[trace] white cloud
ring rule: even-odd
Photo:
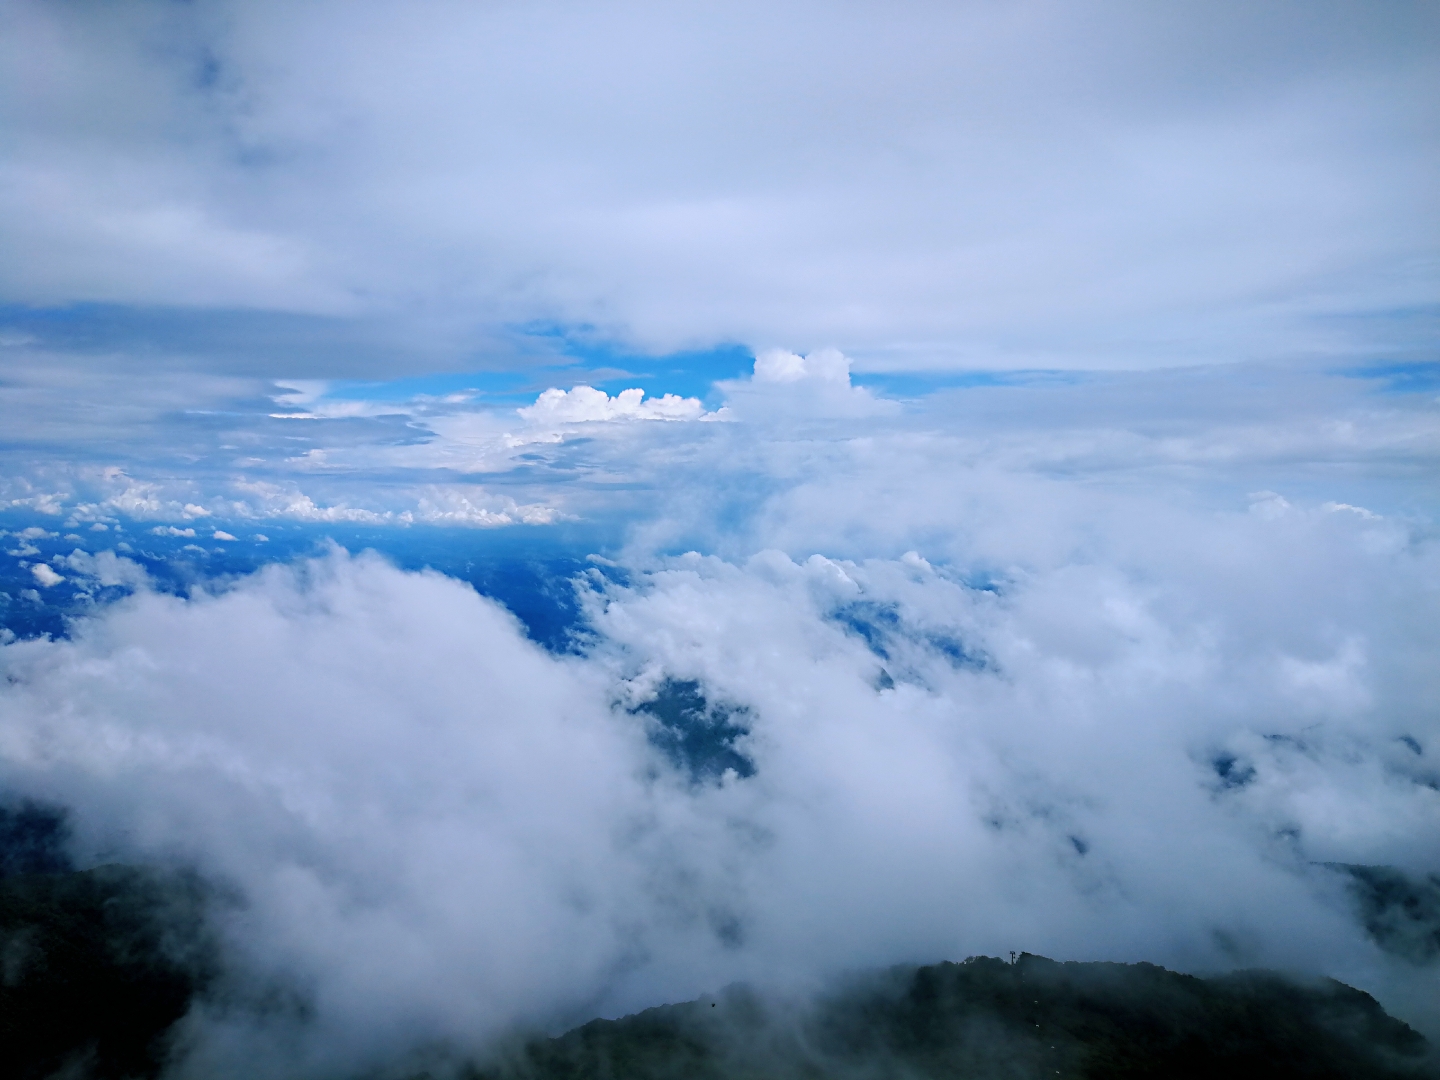
[[[64,513],[64,494],[56,491],[51,493],[42,493],[27,497],[10,499],[8,504],[12,507],[27,509],[53,516],[57,516]]]
[[[1379,520],[1379,516],[1365,508],[1337,502],[1327,502],[1321,507],[1326,512],[1347,512],[1355,514],[1366,520]]]
[[[754,364],[754,381],[758,383],[774,383],[789,384],[803,381],[840,384],[848,387],[850,382],[850,361],[835,349],[820,350],[803,357],[782,349],[771,349],[757,353]]]
[[[237,540],[237,537],[225,531],[216,529],[213,535],[213,539],[220,541],[228,541],[232,542]]]
[[[628,556],[626,587],[593,576],[585,602],[597,638],[587,656],[553,658],[529,644],[509,615],[456,582],[338,554],[294,568],[272,567],[219,596],[140,595],[80,626],[71,641],[16,642],[1,649],[0,783],[74,806],[82,843],[110,854],[185,856],[244,891],[248,905],[223,927],[235,960],[263,978],[294,978],[310,992],[314,1018],[278,1071],[360,1068],[414,1040],[477,1040],[513,1021],[555,1023],[677,999],[740,978],[797,985],[849,967],[1021,948],[1073,958],[1144,959],[1191,969],[1242,964],[1327,973],[1368,989],[1407,1018],[1435,1030],[1436,972],[1388,957],[1365,937],[1326,861],[1384,863],[1432,873],[1440,807],[1428,758],[1438,746],[1435,598],[1439,551],[1419,533],[1382,549],[1364,540],[1375,522],[1291,503],[1285,515],[1213,514],[1147,495],[1104,496],[1033,478],[919,472],[904,460],[776,492],[761,516],[767,535],[790,545],[885,547],[891,530],[910,539],[897,558],[792,557],[772,548],[739,558]],[[754,777],[693,786],[644,741],[645,717],[626,712],[666,678],[699,680],[712,700],[742,707]],[[1216,763],[1229,757],[1249,779],[1230,784]],[[244,1041],[237,1073],[255,1069],[256,1044]],[[225,1076],[226,1062],[201,1057],[198,1072]],[[222,1057],[233,1030],[198,1047]],[[871,483],[896,495],[878,516]]]
[[[775,418],[783,416],[818,416],[846,418],[892,415],[899,412],[898,403],[877,397],[865,388],[852,386],[850,376],[851,360],[836,349],[826,348],[802,356],[782,349],[764,350],[756,354],[752,379],[727,381],[716,384],[727,394],[727,407],[736,418]]]
[[[293,408],[304,408],[317,402],[326,394],[330,384],[322,380],[289,379],[275,382],[276,388],[286,392],[273,395],[273,400],[278,404]]]
[[[881,7],[743,3],[478,6],[438,0],[407,6],[328,2],[306,8],[252,1],[195,7],[10,5],[5,40],[10,154],[3,207],[6,248],[26,253],[0,276],[10,300],[54,305],[86,300],[397,317],[416,338],[440,337],[450,358],[468,353],[465,328],[550,323],[587,325],[658,350],[724,340],[794,342],[804,351],[833,340],[874,367],[1127,366],[1366,348],[1338,338],[1332,316],[1405,310],[1434,298],[1433,204],[1436,15],[1428,3],[1312,6],[1057,3],[1051,0]],[[1423,331],[1398,330],[1411,349]]]
[[[534,424],[545,425],[598,421],[637,420],[698,420],[704,412],[702,403],[697,399],[665,394],[659,398],[645,398],[645,390],[638,388],[625,389],[611,397],[603,391],[582,385],[568,391],[556,388],[548,389],[541,393],[534,404],[517,410],[522,417]]]
[[[562,516],[552,507],[537,504],[519,505],[511,498],[493,496],[479,488],[446,487],[437,485],[429,488],[418,497],[416,510],[403,513],[401,520],[440,525],[455,525],[491,528],[518,524],[535,525],[552,524]]]
[[[78,575],[94,578],[100,586],[128,586],[138,588],[150,587],[151,582],[147,571],[136,562],[108,550],[92,554],[76,548],[69,556],[62,557],[57,561]]]
[[[313,498],[292,485],[282,485],[271,482],[241,480],[233,486],[249,500],[248,509],[257,516],[287,518],[310,522],[345,522],[377,524],[391,520],[393,515],[386,512],[342,505],[318,505]]]
[[[32,573],[37,582],[43,587],[48,588],[63,582],[65,578],[57,573],[46,564],[39,563],[30,567]]]
[[[186,528],[182,529],[174,526],[157,526],[150,530],[153,534],[158,536],[179,537],[188,537],[192,538],[196,536],[196,530],[193,528]]]

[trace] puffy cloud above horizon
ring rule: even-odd
[[[5,247],[25,255],[0,269],[0,293],[12,303],[171,306],[325,316],[327,333],[353,339],[352,364],[380,338],[393,339],[387,370],[456,369],[504,329],[538,321],[578,327],[653,352],[733,340],[810,351],[837,343],[866,369],[1147,366],[1260,356],[1410,354],[1423,345],[1410,312],[1433,306],[1436,283],[1435,118],[1440,98],[1440,14],[1427,2],[1220,4],[1014,2],[904,5],[561,3],[518,5],[332,3],[56,4],[11,0],[3,7],[8,146],[0,208]],[[235,352],[217,330],[187,360],[280,376],[273,348]],[[255,337],[317,333],[290,322]]]
[[[532,423],[547,424],[624,420],[663,420],[674,421],[699,419],[704,416],[703,404],[697,399],[668,394],[647,399],[642,388],[624,389],[613,397],[590,386],[578,385],[569,390],[550,388],[540,394],[533,405],[516,410],[521,417]]]
[[[778,420],[817,417],[860,419],[868,417],[897,416],[901,410],[900,403],[877,396],[868,389],[852,385],[850,374],[853,361],[835,348],[815,350],[804,356],[782,349],[761,350],[756,356],[751,378],[721,381],[715,385],[727,397],[726,413],[740,418],[774,422]]]
[[[1435,962],[1366,931],[1341,864],[1387,865],[1421,882],[1440,871],[1435,657],[1440,599],[1432,485],[1440,455],[1440,400],[1369,375],[1267,365],[979,383],[902,401],[853,384],[845,354],[772,351],[718,389],[728,422],[704,423],[701,402],[553,388],[524,405],[425,395],[357,410],[331,386],[189,377],[166,388],[186,409],[165,410],[105,380],[89,391],[59,363],[0,387],[21,467],[3,481],[11,517],[40,516],[5,537],[22,589],[0,599],[29,611],[72,589],[68,639],[0,632],[0,793],[70,807],[83,859],[180,860],[230,888],[244,905],[217,912],[232,984],[189,1019],[190,1076],[324,1075],[385,1065],[419,1045],[475,1048],[513,1025],[562,1025],[682,998],[741,979],[805,991],[844,969],[1023,948],[1067,958],[1143,959],[1189,970],[1262,965],[1333,976],[1368,990],[1405,1019],[1440,1036]],[[358,543],[400,550],[407,524],[510,526],[525,561],[543,560],[554,529],[577,524],[564,575],[591,551],[573,637],[544,652],[506,611],[457,581],[338,552],[240,577],[215,551],[250,546],[251,566],[273,559],[256,524],[367,527]],[[721,768],[690,768],[645,705],[668,686],[702,692],[729,739]],[[483,558],[491,534],[430,532],[412,566]],[[303,1003],[301,1024],[249,1006],[279,995]],[[534,588],[567,597],[575,582],[549,579]],[[646,418],[649,402],[689,419]],[[64,431],[67,410],[94,425]]]
[[[1066,377],[1038,372],[901,396],[852,382],[850,358],[836,350],[760,352],[751,377],[718,381],[706,401],[632,388],[609,394],[584,384],[542,391],[522,406],[479,393],[348,396],[344,386],[172,373],[162,386],[94,371],[93,360],[26,347],[1,350],[0,418],[13,447],[0,490],[0,508],[76,526],[130,522],[209,531],[272,518],[300,523],[499,526],[574,522],[599,531],[591,542],[606,547],[632,536],[663,547],[774,544],[777,507],[847,489],[862,532],[893,555],[913,545],[906,531],[930,513],[937,490],[956,483],[1017,489],[1038,479],[1082,479],[1096,491],[1133,485],[1225,509],[1243,507],[1250,492],[1274,489],[1304,507],[1336,502],[1409,517],[1433,518],[1440,456],[1440,405],[1430,366],[1337,370],[1311,365],[1245,365]],[[884,540],[874,530],[880,505],[898,524]],[[712,491],[729,510],[717,518],[714,503],[694,499]],[[881,551],[851,544],[838,553],[863,557]],[[1073,488],[1077,514],[1098,507]],[[822,542],[807,535],[795,555]]]

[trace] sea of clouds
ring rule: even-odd
[[[740,979],[804,992],[851,968],[1026,950],[1066,959],[1146,960],[1192,971],[1261,966],[1344,979],[1427,1031],[1440,1033],[1440,972],[1431,956],[1388,949],[1363,926],[1347,865],[1391,865],[1418,881],[1440,869],[1440,542],[1416,501],[1437,440],[1433,395],[1388,395],[1368,381],[1301,369],[1233,374],[1290,391],[1248,410],[1205,393],[1206,374],[953,391],[906,403],[852,385],[843,355],[764,353],[715,408],[554,390],[520,411],[457,405],[409,443],[350,441],[331,448],[371,499],[401,455],[411,480],[464,452],[485,461],[484,483],[524,472],[527,498],[563,519],[610,513],[620,538],[572,581],[581,610],[567,648],[544,650],[507,609],[457,580],[337,548],[183,591],[156,589],[110,530],[195,530],[196,552],[274,517],[236,515],[223,484],[173,499],[137,456],[114,483],[153,484],[152,518],[67,488],[48,492],[54,529],[12,534],[15,558],[75,527],[85,547],[33,563],[37,597],[50,577],[134,590],[73,624],[69,638],[17,640],[0,647],[0,784],[11,794],[69,807],[81,862],[122,859],[190,864],[222,888],[215,915],[227,956],[227,982],[188,1022],[191,1076],[344,1072],[441,1045],[473,1050],[517,1027],[549,1028],[695,996]],[[665,731],[653,703],[679,687],[703,695],[734,769],[707,768]],[[294,488],[345,481],[291,465]],[[449,544],[478,544],[492,532],[458,528]]]
[[[213,884],[226,977],[189,1019],[180,1070],[193,1077],[334,1075],[697,995],[738,979],[804,992],[853,967],[1029,950],[1065,959],[1147,960],[1193,971],[1261,965],[1345,979],[1440,1037],[1440,931],[1425,914],[1440,888],[1440,428],[1434,346],[1439,19],[1427,0],[1169,3],[1099,0],[915,3],[553,3],[0,0],[0,247],[0,401],[0,797],[66,807],[80,866],[111,860],[191,865]],[[1351,865],[1395,867],[1428,901],[1370,908]],[[531,594],[492,588],[502,550]]]

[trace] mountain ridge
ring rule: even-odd
[[[1440,1076],[1424,1037],[1383,1010],[1370,995],[1331,979],[1301,981],[1270,971],[1243,971],[1207,977],[1180,974],[1149,963],[1061,962],[1024,952],[1011,963],[990,956],[924,966],[904,965],[855,977],[812,1003],[778,1002],[742,985],[691,1002],[662,1006],[615,1020],[595,1020],[553,1039],[532,1039],[503,1058],[469,1074],[478,1080],[755,1080],[904,1077],[1041,1078],[1207,1077],[1264,1073],[1269,1077],[1358,1080]]]

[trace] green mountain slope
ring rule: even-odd
[[[0,1074],[10,1080],[41,1080],[53,1075],[107,1079],[157,1076],[167,1056],[167,1033],[214,974],[214,955],[203,925],[206,889],[191,876],[125,866],[104,866],[87,871],[20,874],[0,879]]]
[[[1060,963],[1026,953],[1013,963],[988,958],[856,975],[809,1001],[785,999],[738,987],[698,1001],[655,1008],[617,1021],[596,1020],[557,1038],[518,1039],[480,1064],[451,1065],[440,1075],[492,1080],[917,1080],[966,1077],[982,1080],[1265,1077],[1269,1080],[1399,1080],[1440,1076],[1423,1037],[1390,1016],[1368,995],[1329,979],[1302,983],[1265,971],[1196,978],[1146,964]],[[29,858],[21,872],[0,877],[0,1075],[17,1080],[142,1078],[162,1075],[177,1020],[221,985],[217,955],[204,921],[214,895],[192,875],[121,866],[69,872]]]
[[[1182,975],[1149,964],[1061,963],[1026,954],[1012,964],[988,957],[868,975],[809,1006],[779,1006],[741,988],[715,998],[654,1009],[616,1021],[595,1021],[556,1039],[533,1041],[475,1075],[494,1080],[776,1080],[783,1078],[1116,1078],[1262,1077],[1362,1080],[1436,1075],[1422,1036],[1386,1014],[1370,996],[1331,980],[1302,985],[1269,972],[1245,972],[1204,979]]]

